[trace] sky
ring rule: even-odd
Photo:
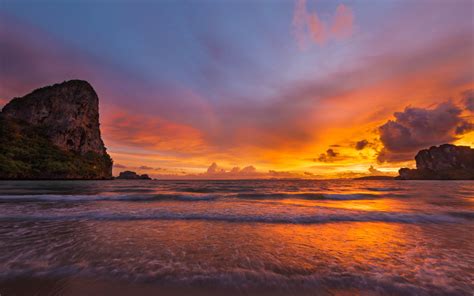
[[[0,106],[37,88],[72,79],[87,80],[99,94],[102,137],[114,162],[114,174],[128,169],[160,178],[339,178],[371,175],[395,175],[400,167],[414,167],[414,157],[419,150],[444,143],[474,146],[474,0],[349,0],[345,1],[305,0],[194,0],[190,1],[126,0],[1,0],[0,5]]]

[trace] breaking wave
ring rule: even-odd
[[[457,223],[474,219],[474,213],[470,212],[454,212],[433,214],[423,213],[378,212],[348,211],[343,210],[339,212],[305,215],[291,215],[287,216],[279,214],[255,214],[251,215],[220,213],[176,213],[170,212],[146,213],[97,213],[99,212],[79,214],[75,213],[67,214],[47,214],[43,215],[39,214],[23,215],[0,215],[0,221],[76,221],[80,220],[105,221],[123,221],[146,220],[190,220],[213,221],[244,223],[250,222],[257,223],[298,224],[313,224],[337,222],[380,222],[403,223]]]
[[[352,193],[348,194],[322,193],[293,193],[239,193],[235,194],[231,193],[223,194],[190,194],[165,193],[143,194],[107,195],[65,195],[49,194],[27,195],[0,195],[0,202],[77,202],[110,201],[134,202],[132,201],[156,201],[165,200],[188,201],[211,201],[223,198],[230,198],[248,200],[265,200],[292,199],[315,200],[360,200],[381,198],[395,196],[392,194]]]

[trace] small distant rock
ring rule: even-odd
[[[133,180],[151,180],[151,178],[146,174],[139,175],[135,172],[131,171],[125,171],[120,173],[118,177],[116,177],[116,179]]]
[[[458,146],[450,144],[444,144],[438,147],[434,146],[428,149],[422,150],[415,157],[417,169],[413,169],[403,168],[399,170],[399,175],[398,179],[407,180],[474,180],[474,149],[467,146]]]

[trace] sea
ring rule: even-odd
[[[320,180],[301,180],[139,181],[115,180],[111,181],[0,181],[0,295],[297,295],[474,295],[474,181]]]

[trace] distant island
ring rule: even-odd
[[[396,178],[392,176],[379,175],[375,175],[377,176],[366,176],[362,177],[354,178],[354,180],[393,180]]]
[[[120,172],[119,176],[114,179],[132,180],[151,180],[151,178],[146,174],[139,175],[135,172],[131,171],[123,171],[125,172]]]
[[[0,179],[85,179],[89,180],[104,179],[112,179],[112,159],[108,154],[102,140],[99,125],[99,100],[95,91],[88,82],[79,80],[72,80],[38,89],[23,97],[15,98],[5,105],[0,113]]]
[[[458,146],[450,144],[443,144],[438,147],[434,146],[428,149],[419,151],[415,158],[417,169],[401,168],[399,171],[399,175],[396,179],[405,180],[474,180],[474,149],[467,146]]]

